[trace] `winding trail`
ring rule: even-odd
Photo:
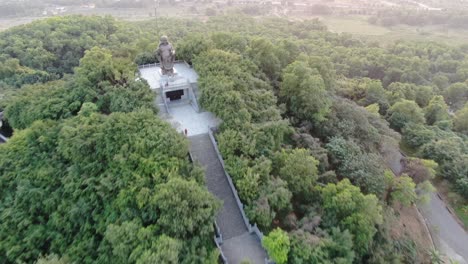
[[[426,205],[418,206],[428,226],[436,247],[438,250],[450,258],[457,261],[460,264],[468,264],[468,233],[461,227],[447,207],[447,206],[437,193],[431,195],[431,201]],[[397,155],[394,153],[393,158],[388,164],[396,175],[400,175],[404,169],[404,168],[400,161],[405,157],[398,151]]]

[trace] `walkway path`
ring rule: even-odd
[[[205,169],[206,184],[209,191],[213,193],[217,198],[223,201],[223,207],[217,217],[217,223],[223,238],[222,250],[230,264],[237,264],[247,259],[256,264],[264,264],[266,255],[259,240],[253,233],[249,233],[248,229],[243,219],[242,215],[223,169],[223,168],[208,134],[203,134],[189,137],[191,144],[190,151],[195,161],[198,161]]]
[[[197,91],[196,86],[197,74],[185,63],[176,63],[175,68],[179,75],[187,79],[193,90],[193,95],[195,101],[181,100],[175,102],[165,103],[161,95],[160,75],[158,65],[145,65],[139,67],[142,78],[147,80],[151,88],[159,94],[155,99],[155,103],[160,109],[159,115],[168,122],[179,132],[188,134],[191,145],[190,151],[194,160],[200,163],[205,169],[206,184],[209,191],[219,199],[223,201],[223,206],[217,216],[217,224],[219,228],[220,238],[216,237],[215,241],[220,248],[225,259],[230,264],[238,264],[247,259],[251,263],[264,264],[267,255],[261,245],[260,239],[262,235],[256,226],[252,227],[243,214],[242,205],[238,199],[237,194],[223,168],[222,159],[218,155],[217,149],[211,140],[209,127],[217,127],[221,121],[209,112],[199,112],[196,100]]]
[[[461,264],[468,264],[468,235],[464,229],[459,224],[448,210],[444,202],[439,198],[437,194],[432,194],[430,203],[420,207],[422,213],[429,227],[434,238],[434,242],[439,250],[454,260],[456,260]]]
[[[423,215],[428,226],[437,248],[440,252],[446,255],[450,258],[457,261],[461,264],[468,264],[468,234],[459,224],[448,210],[444,202],[439,198],[437,194],[432,194],[430,203],[423,206],[418,206],[421,210],[422,215]],[[395,154],[397,162],[390,162],[389,165],[396,175],[401,174],[404,168],[399,161],[403,159],[403,155],[399,152]]]

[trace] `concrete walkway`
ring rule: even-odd
[[[229,264],[238,264],[244,260],[248,260],[252,263],[259,264],[265,264],[265,260],[267,255],[261,245],[261,241],[255,233],[250,233],[248,220],[244,221],[243,215],[224,170],[215,148],[210,138],[209,131],[209,127],[217,127],[221,121],[209,112],[196,112],[188,100],[182,100],[171,102],[166,105],[160,95],[160,76],[158,69],[158,65],[148,65],[140,68],[141,77],[147,80],[152,90],[159,94],[155,99],[155,105],[160,108],[159,115],[169,123],[179,132],[186,132],[191,144],[190,151],[194,160],[204,167],[205,171],[207,189],[223,202],[223,206],[217,216],[217,222],[222,238],[221,249]],[[196,83],[198,76],[186,63],[175,63],[175,69],[179,75],[187,78],[189,83]],[[196,85],[194,85],[193,92],[196,98],[197,91]]]
[[[223,207],[217,217],[217,222],[223,238],[222,250],[228,260],[229,264],[237,264],[244,260],[248,260],[252,263],[265,264],[266,254],[261,245],[260,241],[254,234],[250,234],[243,220],[242,215],[223,169],[223,168],[208,134],[195,135],[189,138],[191,144],[190,151],[195,161],[199,162],[205,169],[206,184],[209,191],[215,195],[219,199],[223,201]]]
[[[171,113],[164,118],[170,123],[171,123],[174,128],[180,132],[183,132],[186,128],[189,136],[204,134],[208,133],[208,127],[217,127],[220,121],[210,112],[203,112],[197,113],[194,109],[189,103],[185,102],[172,102],[168,105]]]

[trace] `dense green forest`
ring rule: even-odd
[[[223,120],[216,137],[224,159],[251,221],[257,223],[266,236],[263,243],[276,263],[422,263],[427,253],[406,235],[396,236],[391,233],[399,208],[426,201],[432,189],[431,180],[436,176],[448,180],[460,199],[468,199],[468,49],[427,42],[366,43],[347,35],[331,33],[317,20],[298,22],[269,18],[256,19],[236,16],[211,17],[207,22],[178,19],[161,19],[156,27],[155,21],[121,22],[108,17],[64,17],[38,21],[0,33],[0,109],[15,132],[10,141],[0,147],[0,263],[32,262],[50,263],[215,263],[218,256],[212,240],[215,215],[220,205],[204,187],[202,170],[188,161],[188,141],[157,117],[148,85],[138,78],[136,65],[155,61],[153,54],[160,34],[167,34],[176,47],[178,57],[193,65],[199,75],[200,104]],[[395,176],[386,164],[386,152],[398,149],[400,144],[415,157],[407,159],[403,174]]]

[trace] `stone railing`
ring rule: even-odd
[[[0,135],[0,143],[5,142],[9,141],[8,140],[8,138],[7,138],[1,134]]]
[[[146,68],[158,66],[160,65],[159,61],[158,63],[144,64],[136,66],[139,68],[137,69]],[[187,65],[189,67],[191,67],[188,63],[183,60],[177,60],[173,63],[183,63]]]
[[[193,93],[193,88],[190,84],[189,90],[188,88],[189,94],[189,98],[191,99],[190,102],[192,106],[195,110],[196,112],[200,112],[200,109],[198,103],[197,98],[194,92]]]
[[[217,247],[220,253],[220,255],[219,257],[222,263],[227,264],[228,264],[227,258],[225,256],[222,250],[221,245],[223,242],[222,234],[221,234],[219,226],[218,227],[216,220],[214,224],[215,231],[215,235],[214,240]]]
[[[226,169],[224,161],[218,148],[218,146],[214,136],[212,127],[208,127],[209,135],[211,141],[216,153],[219,160],[222,166],[232,192],[233,192],[235,199],[240,210],[245,225],[250,233],[256,235],[260,242],[262,241],[264,235],[259,229],[256,224],[252,225],[250,223],[244,212],[244,204],[240,201],[238,193],[233,183],[232,179]],[[275,264],[275,263],[265,257],[265,264]],[[266,253],[266,248],[265,251]],[[222,255],[222,250],[221,253]]]
[[[225,165],[217,145],[217,143],[214,137],[213,132],[211,127],[209,127],[209,136],[212,143],[215,149],[218,158],[223,168],[225,175],[227,178],[230,187],[232,192],[233,192],[236,202],[239,208],[245,225],[250,233],[252,232],[252,227],[249,222],[248,218],[246,216],[244,211],[244,207],[238,195],[238,193],[233,183],[232,179],[226,170]],[[261,239],[260,236],[259,239]]]
[[[165,97],[164,92],[161,91],[160,93],[161,99],[163,102],[165,109],[167,113],[168,114],[170,115],[171,114]]]
[[[155,63],[151,64],[145,64],[136,66],[139,68],[137,69],[147,68],[151,67],[158,66],[161,64],[159,63]]]

